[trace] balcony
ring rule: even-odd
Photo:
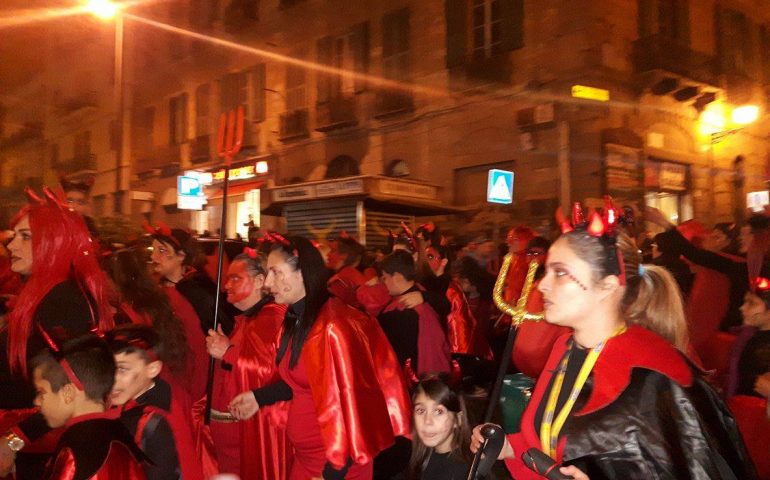
[[[58,166],[60,170],[67,174],[73,174],[77,172],[90,171],[96,171],[96,155],[92,153],[85,153],[76,155],[69,159],[60,163]]]
[[[190,158],[192,164],[198,164],[205,163],[211,160],[211,156],[210,135],[197,136],[191,143]]]
[[[375,110],[374,117],[381,120],[400,115],[410,113],[414,111],[414,100],[411,93],[396,91],[386,91],[382,92],[378,92],[375,101]]]
[[[356,103],[354,97],[350,96],[338,96],[326,102],[317,105],[316,110],[316,126],[315,130],[321,132],[328,132],[337,129],[354,126],[358,124],[358,120],[356,116]]]
[[[308,125],[308,109],[300,109],[281,114],[280,119],[280,126],[279,139],[284,142],[300,138],[305,138],[309,136]]]
[[[704,84],[715,86],[719,86],[716,57],[695,51],[671,39],[658,35],[653,35],[634,41],[632,59],[635,71],[639,73],[644,73],[659,70],[672,73]]]

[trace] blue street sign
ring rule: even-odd
[[[196,210],[201,210],[206,202],[206,198],[202,188],[201,182],[198,178],[191,176],[178,176],[177,189],[177,206],[179,209]]]
[[[504,204],[512,204],[513,198],[514,172],[496,169],[490,169],[488,176],[487,201],[491,203]]]

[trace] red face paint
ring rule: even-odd
[[[426,256],[427,262],[431,270],[435,275],[439,271],[441,267],[442,259],[440,255],[437,250],[429,246],[426,250]]]
[[[227,293],[227,301],[232,304],[236,305],[249,297],[254,292],[255,284],[255,279],[249,275],[244,262],[238,261],[231,264],[228,270],[227,281],[224,287]]]

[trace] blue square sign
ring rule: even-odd
[[[490,169],[488,176],[487,201],[491,203],[502,204],[511,204],[513,200],[513,194],[514,172],[496,169]]]

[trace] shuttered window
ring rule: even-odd
[[[524,0],[445,0],[446,40],[446,64],[448,69],[462,65],[470,58],[477,60],[491,58],[503,53],[524,47]]]

